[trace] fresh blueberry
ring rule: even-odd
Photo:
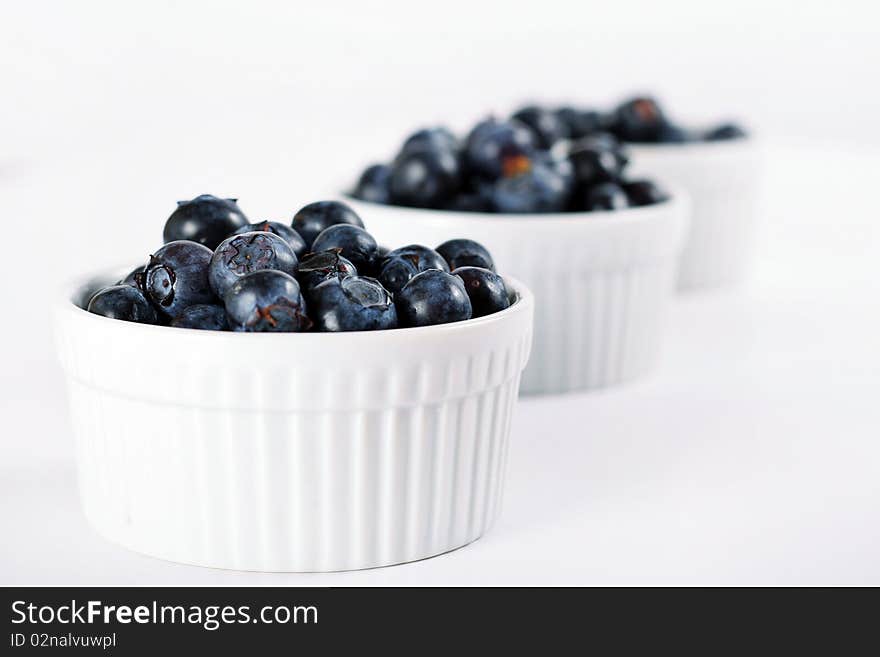
[[[666,117],[655,99],[648,97],[635,97],[619,105],[614,112],[612,130],[620,139],[630,142],[656,142],[667,123]]]
[[[235,281],[224,296],[224,304],[230,325],[235,331],[258,332],[296,332],[308,330],[312,324],[306,313],[305,304],[297,280],[285,272],[267,269],[263,269],[246,274]]]
[[[491,200],[487,191],[476,191],[478,192],[460,193],[450,200],[444,208],[446,210],[460,212],[492,212]]]
[[[410,245],[390,251],[384,259],[380,271],[379,280],[390,293],[396,294],[404,287],[407,282],[419,273],[432,269],[438,269],[444,271],[449,271],[448,265],[444,259],[437,251],[421,245]]]
[[[317,330],[334,332],[390,329],[397,327],[397,312],[391,296],[379,281],[368,277],[350,276],[342,278],[330,278],[313,289],[310,299],[310,314]]]
[[[212,304],[197,304],[186,308],[176,317],[171,321],[170,325],[174,327],[207,330],[225,331],[230,329],[225,309],[223,306]]]
[[[90,299],[87,306],[89,312],[113,319],[149,324],[154,324],[158,322],[156,311],[148,301],[140,290],[130,285],[115,285],[100,289]]]
[[[357,226],[363,228],[363,222],[356,212],[346,204],[336,201],[317,201],[309,204],[300,209],[293,217],[292,226],[305,240],[308,248],[312,249],[312,245],[316,237],[324,230],[332,225],[345,224]]]
[[[455,269],[452,273],[464,281],[466,291],[472,305],[472,316],[475,318],[489,315],[509,307],[510,303],[509,295],[502,277],[492,271],[480,267],[467,266]]]
[[[412,148],[399,154],[393,163],[390,180],[390,196],[393,203],[406,206],[430,208],[439,208],[446,204],[458,191],[460,184],[460,171],[457,157],[453,152],[444,149]]]
[[[650,180],[636,180],[623,183],[623,187],[629,200],[630,205],[635,206],[644,206],[659,203],[668,200],[668,196],[660,187]]]
[[[564,125],[570,139],[579,139],[591,135],[604,129],[603,115],[596,111],[588,110],[582,110],[570,107],[563,107],[557,110],[557,116],[560,122]]]
[[[239,208],[235,199],[223,199],[210,195],[201,195],[191,200],[178,202],[178,207],[167,220],[164,230],[164,242],[187,240],[196,242],[212,250],[224,239],[240,227],[248,223],[247,219]]]
[[[144,271],[135,275],[138,282],[138,286],[157,309],[169,317],[175,317],[186,307],[197,304],[209,303],[215,299],[208,280],[208,270],[212,255],[211,250],[200,244],[185,240],[178,240],[166,244],[152,255]]]
[[[299,264],[297,277],[304,295],[308,300],[312,289],[329,279],[338,279],[350,276],[357,275],[357,271],[353,264],[345,258],[341,256],[338,250],[330,250],[307,255]]]
[[[570,196],[571,190],[576,186],[576,181],[573,164],[569,157],[569,147],[567,143],[559,142],[555,147],[547,151],[538,152],[535,157],[535,161],[548,167],[562,178],[566,189],[565,194]]]
[[[356,198],[364,201],[383,204],[390,203],[390,185],[391,167],[384,164],[374,164],[365,169],[358,181],[352,194]]]
[[[608,131],[600,131],[574,142],[571,147],[578,145],[576,144],[591,145],[597,148],[601,148],[607,150],[618,150],[624,153],[625,149],[624,144],[612,133]]]
[[[536,148],[534,138],[530,129],[518,121],[514,120],[503,122],[490,118],[475,126],[466,141],[464,158],[469,172],[476,177],[492,182],[503,176],[515,175],[528,169]]]
[[[383,245],[378,245],[374,259],[370,264],[367,269],[358,272],[359,275],[378,279],[385,258],[391,250]]]
[[[518,120],[532,131],[536,144],[543,149],[549,149],[558,141],[569,137],[569,130],[567,124],[561,121],[558,114],[546,108],[532,105],[520,109],[512,115],[512,119]]]
[[[494,272],[495,268],[491,254],[483,245],[473,240],[460,238],[449,240],[438,246],[436,250],[445,260],[451,270],[463,267],[478,267],[487,269]]]
[[[421,273],[412,278],[395,297],[395,302],[400,325],[413,327],[433,325],[454,322],[470,319],[472,315],[472,308],[462,279],[447,272],[432,269]]]
[[[228,289],[240,277],[259,270],[278,270],[294,276],[299,261],[288,243],[273,232],[249,232],[229,237],[219,245],[211,258],[208,271],[210,285],[218,297],[224,298]]]
[[[694,136],[688,131],[681,127],[671,123],[668,123],[661,127],[656,139],[657,143],[686,143],[694,140]]]
[[[593,186],[585,190],[583,196],[583,210],[589,211],[612,210],[618,210],[626,208],[629,204],[627,195],[623,188],[617,183],[605,182]]]
[[[443,126],[422,129],[410,135],[405,141],[401,148],[401,152],[416,150],[446,150],[454,152],[459,148],[458,140],[450,130]]]
[[[607,135],[601,135],[586,137],[572,144],[569,153],[569,160],[572,166],[575,183],[579,186],[589,186],[601,182],[616,181],[620,179],[628,160],[617,141]]]
[[[328,227],[317,236],[312,245],[312,251],[317,252],[331,250],[338,250],[341,255],[352,263],[358,271],[365,271],[369,270],[378,253],[378,246],[375,240],[367,231],[360,227],[346,224],[341,224]]]
[[[495,211],[503,213],[539,213],[558,212],[564,210],[568,199],[569,185],[564,176],[548,164],[535,160],[528,170],[517,175],[502,178],[496,182],[492,189],[491,198]]]
[[[304,240],[297,231],[283,223],[272,221],[264,221],[240,227],[233,235],[238,235],[250,232],[270,232],[284,239],[289,245],[298,259],[305,255],[307,251],[307,246]]]
[[[743,128],[733,123],[726,123],[718,126],[706,132],[703,138],[708,141],[716,141],[745,138],[747,134]]]

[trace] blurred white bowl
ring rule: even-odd
[[[101,535],[131,549],[165,559],[213,567],[267,571],[327,571],[368,568],[422,559],[465,545],[485,533],[499,512],[512,411],[531,342],[533,296],[521,283],[507,281],[518,298],[509,309],[480,319],[431,327],[336,334],[244,334],[148,326],[99,317],[80,308],[97,285],[83,281],[65,292],[56,309],[57,345],[69,385],[81,494],[86,516]]]
[[[755,227],[756,204],[759,191],[761,168],[760,150],[754,139],[746,138],[723,141],[676,144],[627,144],[631,159],[628,171],[630,177],[658,178],[676,183],[688,191],[692,204],[692,218],[682,254],[677,285],[680,290],[720,287],[739,283],[746,277]]]
[[[451,212],[374,204],[343,197],[361,216],[367,227],[382,244],[392,247],[415,243],[435,247],[452,237],[471,238],[485,245],[493,255],[498,272],[521,279],[533,290],[536,299],[535,336],[531,360],[523,376],[522,392],[534,394],[558,393],[604,387],[632,379],[652,368],[662,341],[662,327],[687,220],[688,202],[683,193],[673,188],[671,200],[656,205],[608,212],[515,215]]]

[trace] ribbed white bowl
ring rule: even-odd
[[[692,219],[682,254],[678,277],[678,289],[685,290],[726,286],[741,282],[747,274],[755,225],[756,208],[761,172],[760,149],[752,138],[724,141],[699,143],[652,145],[627,145],[632,160],[629,169],[631,176],[661,177],[679,184],[689,193],[692,203]]]
[[[379,241],[391,245],[419,243],[435,247],[453,235],[478,240],[491,251],[499,271],[511,274],[531,287],[536,297],[535,334],[532,356],[523,377],[523,393],[546,394],[605,387],[635,378],[651,369],[660,349],[665,313],[687,220],[688,202],[683,194],[673,188],[672,200],[652,206],[607,212],[525,215],[506,215],[439,211],[370,204],[343,197],[360,214]]]
[[[485,318],[435,327],[338,334],[237,334],[138,325],[88,314],[77,305],[95,285],[81,284],[59,301],[56,318],[58,348],[69,386],[82,499],[87,517],[100,534],[133,550],[170,560],[215,567],[267,571],[326,571],[368,568],[416,560],[452,550],[479,538],[495,520],[501,501],[510,422],[522,370],[529,358],[534,298],[523,285],[510,280],[519,297],[510,309]]]

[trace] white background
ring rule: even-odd
[[[0,583],[382,583],[427,584],[750,583],[880,583],[880,295],[880,231],[875,192],[880,171],[880,17],[872,2],[544,2],[536,3],[185,3],[41,2],[5,4],[0,13],[0,199],[5,217],[0,272],[0,413]],[[370,159],[386,157],[409,129],[442,121],[458,126],[532,98],[606,105],[637,89],[657,93],[675,116],[696,121],[738,117],[757,130],[768,146],[766,192],[753,279],[741,290],[676,300],[662,369],[643,382],[599,394],[525,401],[517,412],[505,513],[492,533],[471,547],[436,559],[391,569],[325,576],[247,575],[165,564],[108,545],[89,531],[78,509],[63,385],[51,343],[49,308],[59,282],[87,270],[140,259],[160,244],[162,224],[177,200],[205,192],[237,196],[251,218],[282,218],[347,181]]]

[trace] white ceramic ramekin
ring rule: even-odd
[[[631,177],[660,177],[678,184],[688,192],[692,203],[692,218],[682,255],[678,277],[678,289],[685,290],[726,286],[740,282],[746,277],[755,226],[756,205],[759,189],[761,170],[760,150],[753,138],[726,141],[655,145],[647,144],[631,144],[627,146],[631,159],[628,172]]]
[[[512,411],[531,344],[533,297],[526,287],[510,280],[519,298],[509,309],[483,318],[433,327],[338,334],[239,334],[139,325],[92,315],[78,306],[94,285],[81,283],[57,304],[56,331],[59,353],[68,380],[82,500],[89,522],[104,536],[133,550],[169,560],[222,568],[265,571],[327,571],[370,568],[426,558],[463,546],[485,533],[499,512]]]
[[[452,235],[477,240],[491,251],[499,272],[508,273],[528,284],[536,298],[535,335],[531,358],[523,376],[522,391],[529,394],[550,394],[605,387],[632,379],[652,369],[661,344],[664,319],[687,219],[688,201],[682,193],[673,189],[672,199],[660,204],[611,212],[520,215],[453,212],[407,208],[366,203],[343,197],[364,219],[381,244],[419,243],[435,247]]]

